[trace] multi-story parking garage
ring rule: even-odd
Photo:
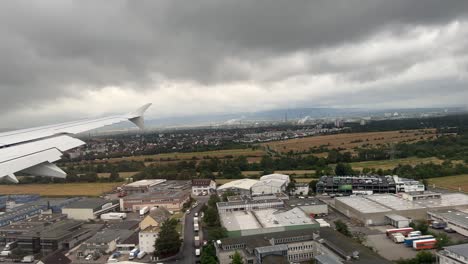
[[[389,175],[385,176],[322,176],[318,182],[316,187],[317,189],[317,193],[328,194],[363,194],[386,193],[411,192],[424,191],[425,189],[424,185],[415,180],[401,178],[395,175]]]

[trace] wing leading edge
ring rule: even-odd
[[[4,178],[12,182],[18,183],[18,181],[14,173],[21,172],[35,176],[43,176],[65,178],[67,173],[52,163],[61,159],[63,152],[85,144],[85,142],[70,136],[73,134],[84,132],[101,127],[118,123],[125,121],[130,121],[143,130],[144,124],[144,119],[143,114],[152,104],[146,104],[135,111],[127,114],[107,117],[70,122],[54,125],[25,129],[2,133],[0,133],[0,178]]]

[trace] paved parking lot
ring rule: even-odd
[[[409,247],[407,247],[403,244],[398,244],[387,238],[385,234],[379,233],[381,234],[368,235],[367,240],[365,244],[375,249],[379,255],[387,259],[392,261],[397,260],[401,258],[406,259],[415,257],[418,252]]]

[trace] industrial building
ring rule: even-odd
[[[120,199],[120,210],[127,212],[135,212],[145,207],[153,208],[154,207],[164,207],[170,211],[180,211],[183,207],[184,203],[188,202],[190,198],[190,191],[182,190],[157,190],[159,191],[154,191],[142,193],[137,193],[121,198]]]
[[[18,247],[29,253],[36,253],[40,251],[44,254],[50,253],[59,249],[70,249],[77,246],[80,243],[94,235],[103,225],[98,225],[84,226],[83,222],[67,219],[65,219],[65,215],[58,214],[42,215],[38,216],[0,228],[0,244],[4,245],[9,242],[18,241]]]
[[[437,252],[437,263],[440,264],[468,264],[468,244],[458,244],[460,245],[449,246],[445,247],[441,250]]]
[[[291,197],[290,199],[286,200],[285,201],[285,206],[288,208],[298,208],[302,209],[305,213],[313,217],[317,216],[326,215],[328,214],[328,205],[325,203],[314,197],[305,197],[295,198]]]
[[[196,196],[201,195],[204,193],[209,194],[210,194],[216,191],[216,183],[214,180],[208,179],[193,179],[191,183],[192,187],[192,195]]]
[[[468,236],[468,213],[461,211],[453,209],[446,209],[442,210],[429,211],[427,212],[428,220],[433,221],[437,221],[442,223],[446,223],[446,226],[451,229],[464,236]]]
[[[240,253],[245,263],[259,264],[266,263],[296,263],[309,261],[324,255],[336,262],[321,262],[329,264],[331,263],[382,264],[387,264],[392,263],[379,256],[371,250],[335,231],[330,228],[320,228],[320,230],[314,229],[293,230],[280,232],[239,237],[230,237],[219,240],[215,243],[216,253],[220,263],[225,264],[232,262],[232,257],[236,251]]]
[[[320,224],[318,223],[300,208],[296,208],[288,210],[281,210],[270,208],[271,209],[266,209],[247,211],[236,211],[220,213],[220,218],[222,226],[226,228],[229,237],[245,236],[264,233],[280,232],[281,231],[303,229],[316,229],[320,227]]]
[[[242,179],[238,180],[235,180],[224,184],[218,187],[218,193],[230,192],[241,195],[251,195],[251,190],[252,186],[256,184],[258,182],[257,180],[249,179]]]
[[[291,192],[291,195],[308,195],[309,191],[309,184],[307,183],[295,183],[295,190]]]
[[[326,194],[335,194],[339,193],[348,195],[353,194],[363,194],[386,193],[413,192],[425,191],[425,186],[417,181],[399,177],[395,175],[380,176],[376,175],[377,176],[322,176],[317,183],[316,187],[317,189],[317,193]]]
[[[127,194],[140,193],[149,192],[150,188],[154,186],[162,183],[166,181],[165,179],[146,179],[144,180],[137,181],[129,184],[124,185],[122,188]]]
[[[406,217],[400,215],[392,214],[388,214],[390,215],[385,215],[385,220],[387,225],[390,225],[395,227],[396,228],[402,228],[409,227],[409,225],[412,221],[412,220]]]
[[[284,192],[290,181],[289,175],[279,174],[271,174],[269,175],[265,175],[260,178],[260,180],[246,179],[235,180],[222,185],[218,188],[218,192],[222,193],[228,191],[236,194],[243,195],[255,196],[260,195],[265,195],[279,193]]]
[[[426,219],[427,210],[450,209],[468,209],[468,196],[460,193],[454,193],[442,194],[439,196],[434,196],[433,193],[429,193],[426,199],[414,199],[410,196],[405,196],[406,200],[402,195],[390,194],[371,195],[363,196],[337,197],[334,200],[334,205],[336,209],[347,216],[358,220],[367,225],[384,225],[388,223],[385,216],[395,214],[412,219]],[[422,194],[417,195],[420,198]]]
[[[62,213],[67,215],[69,219],[82,220],[88,220],[97,219],[102,214],[114,211],[119,207],[118,201],[110,201],[99,198],[88,198],[73,202],[67,205],[62,209]]]

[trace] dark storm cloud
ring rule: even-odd
[[[401,72],[426,58],[427,54],[400,57],[395,60],[387,59],[377,67],[368,64],[360,69],[352,69],[352,65],[337,65],[332,61],[343,59],[331,57],[307,62],[305,67],[294,70],[282,70],[273,76],[259,78],[248,70],[231,68],[226,62],[233,58],[241,62],[269,66],[263,61],[301,51],[312,55],[327,50],[365,41],[381,33],[393,36],[407,36],[409,31],[420,26],[426,27],[444,25],[453,21],[466,19],[468,12],[468,1],[462,0],[445,1],[435,0],[416,1],[404,0],[335,0],[249,1],[245,0],[233,1],[208,0],[194,1],[169,0],[165,1],[89,1],[53,0],[37,2],[25,1],[2,1],[0,8],[0,110],[16,110],[23,106],[47,104],[62,96],[76,97],[82,89],[98,90],[106,86],[129,86],[133,89],[157,89],[155,78],[183,81],[190,81],[207,85],[218,85],[238,81],[276,81],[287,78],[292,74],[340,74],[342,78],[361,81],[377,80],[386,76]]]

